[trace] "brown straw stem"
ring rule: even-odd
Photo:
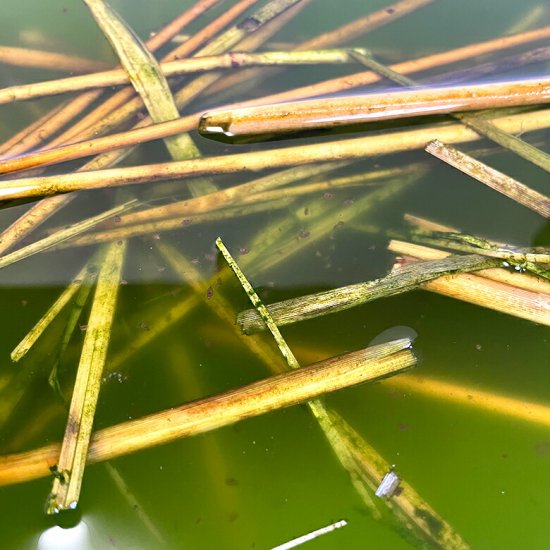
[[[392,343],[390,355],[388,355],[388,345],[376,346],[323,361],[310,366],[285,373],[218,395],[203,399],[142,418],[97,431],[92,436],[87,459],[89,463],[96,463],[182,438],[200,434],[254,416],[309,400],[322,394],[356,384],[381,378],[414,365],[415,359],[409,348],[410,340]],[[59,456],[59,443],[31,451],[0,457],[0,485],[19,483],[49,475]]]

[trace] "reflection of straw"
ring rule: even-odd
[[[407,391],[433,398],[468,406],[514,418],[550,427],[550,406],[527,401],[520,399],[483,391],[470,386],[466,386],[442,381],[427,377],[420,377],[404,375],[387,380],[383,384],[400,390]]]

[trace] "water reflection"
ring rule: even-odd
[[[57,525],[49,528],[40,535],[37,545],[38,550],[94,550],[90,535],[89,529],[85,521],[81,521],[73,527],[68,528],[64,528]]]

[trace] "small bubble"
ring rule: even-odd
[[[328,192],[327,192],[325,193],[324,193],[323,197],[325,200],[329,200],[334,198],[334,195],[332,193]]]

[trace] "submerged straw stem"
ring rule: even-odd
[[[71,402],[65,434],[59,457],[51,493],[48,499],[47,512],[51,514],[63,510],[74,509],[78,502],[88,451],[103,369],[107,355],[125,255],[126,242],[107,244],[101,270],[98,275],[97,286],[90,314]]]
[[[288,373],[282,374],[221,394],[190,403],[142,418],[97,431],[92,437],[87,458],[90,464],[110,459],[181,438],[199,434],[277,409],[306,401],[322,394],[355,384],[379,379],[413,366],[416,360],[410,349],[410,340],[404,339],[335,357]],[[0,485],[18,483],[49,475],[59,455],[59,444],[54,444],[36,450],[0,457]]]

